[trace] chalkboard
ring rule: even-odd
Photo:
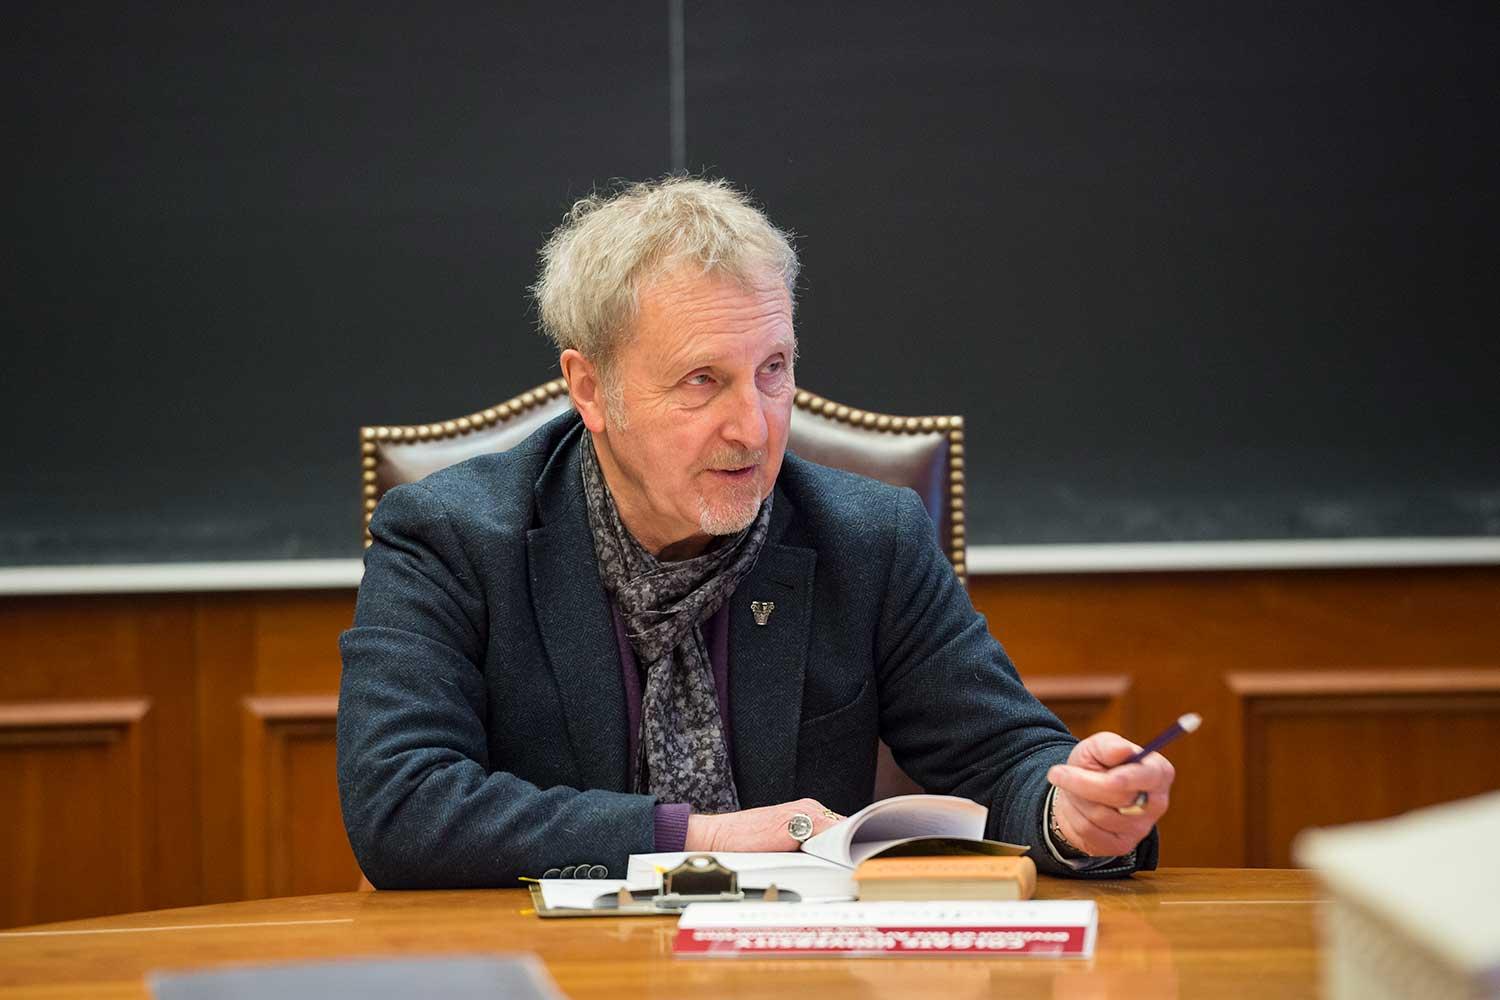
[[[539,243],[573,199],[614,177],[645,178],[684,164],[747,186],[800,241],[799,381],[825,396],[894,413],[963,413],[969,422],[970,544],[1500,534],[1500,347],[1496,347],[1498,20],[1491,5],[908,4],[335,5],[278,3],[81,9],[18,7],[4,42],[7,177],[0,563],[14,565],[358,555],[357,426],[439,419],[479,409],[556,373],[527,296]],[[672,47],[679,37],[685,114],[674,123]]]

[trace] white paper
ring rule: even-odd
[[[657,891],[655,885],[635,882],[625,879],[543,879],[538,882],[544,904],[551,909],[593,909],[595,901],[602,895],[616,893],[622,887],[652,895]]]
[[[1500,791],[1464,800],[1417,810],[1394,818],[1302,833],[1294,845],[1295,860],[1318,870],[1339,896],[1355,900],[1381,917],[1402,936],[1415,941],[1466,973],[1500,977],[1500,804]]]
[[[868,857],[898,842],[923,837],[952,837],[976,840],[983,839],[988,812],[985,807],[969,800],[953,796],[925,795],[904,795],[877,801],[804,843],[803,852],[846,867],[852,868]]]

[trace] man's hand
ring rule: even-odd
[[[689,818],[684,848],[691,852],[787,852],[800,850],[800,844],[789,835],[787,824],[796,813],[803,813],[813,821],[813,836],[824,831],[843,818],[812,799],[800,799],[792,802],[716,815],[693,814]]]
[[[1123,856],[1138,845],[1168,808],[1170,789],[1176,773],[1171,763],[1159,753],[1152,753],[1137,763],[1114,767],[1142,749],[1115,733],[1101,731],[1076,744],[1065,764],[1051,767],[1047,778],[1057,789],[1052,810],[1066,840],[1095,857]],[[1144,811],[1138,815],[1122,815],[1117,808],[1130,806],[1142,790],[1149,795]]]

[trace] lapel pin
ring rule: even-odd
[[[766,601],[752,601],[750,605],[757,626],[763,626],[767,624],[771,615],[775,608],[775,603]]]

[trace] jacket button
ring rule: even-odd
[[[595,879],[603,879],[608,877],[608,869],[601,865],[594,865],[589,870],[589,877]]]
[[[571,879],[575,877],[575,872],[576,866],[567,866],[562,869],[559,877],[565,879]]]
[[[547,879],[562,878],[561,870],[558,868],[550,868],[544,872],[542,878]]]

